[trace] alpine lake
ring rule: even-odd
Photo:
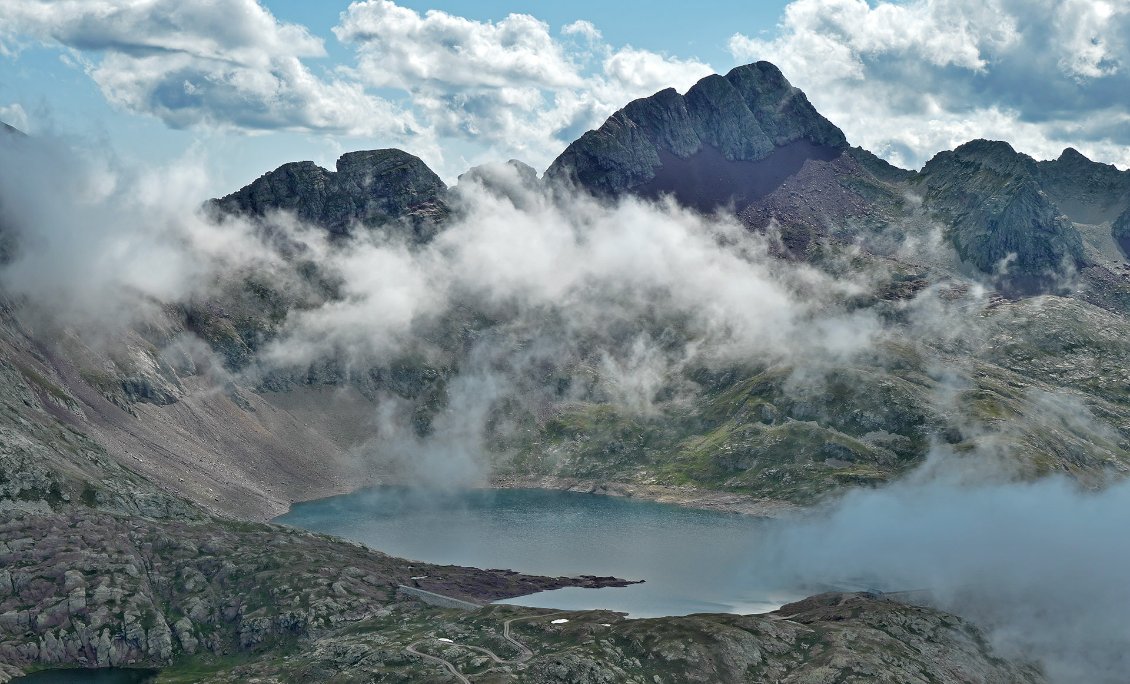
[[[511,599],[503,603],[567,610],[604,609],[627,613],[631,618],[725,612],[748,613],[769,612],[803,594],[771,586],[757,578],[757,546],[771,520],[603,495],[536,489],[477,489],[446,492],[380,487],[298,504],[274,522],[350,539],[388,554],[429,563],[505,569],[550,576],[597,575],[644,581],[627,587],[558,589]]]

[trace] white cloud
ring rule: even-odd
[[[122,166],[111,150],[79,147],[45,133],[7,141],[0,156],[0,224],[14,246],[0,272],[0,287],[7,293],[26,300],[32,310],[78,326],[97,325],[101,331],[142,318],[164,302],[177,302],[212,287],[218,274],[244,267],[269,268],[276,258],[253,236],[251,226],[234,219],[220,225],[208,220],[198,209],[208,179],[204,161],[191,156],[166,166],[135,169]]]
[[[449,86],[524,87],[576,87],[582,82],[577,69],[550,35],[548,25],[529,15],[513,14],[496,23],[475,21],[433,9],[423,15],[387,0],[367,0],[351,4],[333,31],[340,41],[359,45],[359,75],[374,85],[411,89],[425,83],[437,83]]]
[[[434,9],[422,14],[388,0],[370,0],[352,3],[333,32],[342,41],[356,46],[357,66],[349,71],[370,86],[404,89],[424,121],[440,136],[478,141],[491,146],[490,157],[516,156],[543,168],[571,140],[635,98],[672,86],[684,89],[713,70],[698,60],[680,60],[628,46],[615,49],[602,41],[601,34],[591,22],[579,20],[561,28],[562,37],[554,37],[549,25],[529,15],[512,14],[496,22],[476,21]]]
[[[577,20],[563,27],[561,31],[563,35],[578,36],[594,41],[602,39],[602,34],[598,28],[591,22],[586,20]]]
[[[28,128],[29,121],[26,112],[21,105],[17,103],[0,106],[0,121],[26,132]]]
[[[635,49],[629,46],[611,53],[603,62],[604,75],[614,91],[630,93],[634,96],[648,95],[666,87],[675,87],[681,90],[685,90],[698,80],[713,72],[706,64],[692,60],[682,60],[668,57],[646,50]]]
[[[303,26],[280,22],[255,0],[213,0],[187,3],[170,0],[115,2],[108,0],[8,0],[0,17],[0,41],[12,46],[28,39],[67,48],[95,81],[110,102],[133,112],[155,115],[174,128],[204,125],[253,131],[278,129],[361,134],[383,134],[404,139],[416,127],[410,114],[366,92],[359,84],[339,79],[322,79],[301,60],[325,56],[324,44]]]
[[[485,408],[506,396],[530,406],[562,400],[545,384],[547,377],[570,377],[570,396],[579,398],[593,392],[637,415],[653,413],[656,401],[675,401],[696,391],[680,372],[689,365],[787,363],[817,375],[827,366],[871,349],[884,330],[872,311],[844,309],[843,297],[861,291],[862,283],[830,276],[808,265],[771,257],[770,242],[732,220],[708,218],[670,203],[656,204],[629,197],[611,206],[592,198],[525,187],[514,168],[500,164],[490,184],[462,183],[456,195],[460,212],[430,244],[409,248],[392,237],[359,234],[351,245],[326,242],[324,230],[303,237],[327,272],[339,277],[341,298],[307,310],[292,310],[279,336],[260,358],[269,368],[300,369],[333,355],[350,368],[367,368],[409,355],[459,370],[460,381],[472,385],[454,389],[445,416],[456,421],[423,443],[386,423],[381,434],[413,457],[429,449],[461,463],[481,463]],[[456,363],[438,344],[470,310],[495,323],[463,341],[468,345]],[[460,408],[462,388],[476,393]],[[380,453],[388,453],[388,441],[380,443]]]
[[[849,139],[906,166],[918,166],[933,154],[976,137],[1006,139],[1035,157],[1055,157],[1065,146],[1074,146],[1094,158],[1130,167],[1130,120],[1124,94],[1130,91],[1130,5],[1123,2],[1080,0],[917,0],[870,4],[864,0],[794,0],[786,9],[777,36],[765,40],[736,33],[729,42],[730,52],[739,60],[767,59],[779,65],[793,83],[804,89],[819,110],[844,129]]]
[[[467,169],[465,165],[512,155],[544,168],[567,143],[632,99],[672,86],[684,89],[713,70],[698,60],[673,58],[628,46],[610,47],[592,22],[578,19],[554,32],[548,24],[528,14],[512,14],[498,21],[477,21],[442,11],[419,12],[387,0],[366,0],[350,4],[333,30],[336,39],[356,49],[352,64],[330,63],[322,39],[303,26],[280,21],[256,0],[215,0],[187,3],[174,0],[9,0],[0,14],[0,54],[16,55],[28,44],[54,45],[63,50],[64,63],[85,70],[110,102],[128,112],[154,115],[173,128],[203,127],[251,132],[281,130],[373,137],[382,145],[398,145],[423,155],[448,179]],[[327,72],[313,70],[311,60],[327,59]]]

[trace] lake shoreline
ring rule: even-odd
[[[701,510],[765,518],[781,518],[791,516],[803,511],[805,507],[779,500],[761,498],[746,494],[686,486],[622,482],[550,476],[527,476],[506,475],[492,477],[489,483],[490,489],[538,489],[637,499]]]
[[[538,489],[550,491],[563,491],[642,500],[700,510],[771,519],[790,517],[810,509],[783,500],[763,498],[737,492],[702,488],[686,485],[667,485],[655,483],[638,483],[552,476],[526,475],[495,475],[479,485],[468,485],[466,489]],[[255,516],[250,520],[268,523],[291,512],[295,505],[356,493],[374,487],[412,487],[412,483],[393,478],[389,479],[373,478],[366,482],[359,482],[352,486],[342,486],[317,490],[314,496],[293,498],[287,502],[285,507],[273,507],[260,516]]]

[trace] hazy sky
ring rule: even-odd
[[[518,157],[542,169],[573,139],[628,101],[670,85],[683,90],[706,74],[763,58],[774,62],[854,142],[904,166],[917,167],[936,152],[976,137],[1004,139],[1038,158],[1054,157],[1067,145],[1124,168],[1130,164],[1130,5],[1126,0],[914,0],[882,2],[858,0],[726,1],[706,3],[642,2],[368,1],[224,0],[5,0],[0,26],[0,119],[26,129],[101,139],[127,160],[156,165],[188,155],[205,161],[214,193],[234,188],[287,160],[310,159],[329,166],[343,150],[395,146],[410,150],[450,180],[472,163]]]

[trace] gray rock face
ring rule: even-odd
[[[599,129],[587,132],[564,151],[547,170],[546,178],[572,181],[593,192],[612,195],[630,190],[645,194],[671,193],[683,203],[707,208],[735,200],[739,204],[779,184],[773,171],[796,169],[809,157],[835,158],[847,146],[843,133],[815,110],[802,91],[792,86],[775,66],[765,61],[732,69],[728,74],[707,76],[681,96],[672,88],[632,102],[609,118]]]
[[[925,204],[928,209],[946,216],[950,224],[949,236],[961,259],[986,273],[1001,273],[1001,287],[1022,292],[1042,289],[1064,271],[1084,265],[1081,235],[1041,186],[1039,168],[1032,158],[1016,152],[1008,143],[975,139],[951,151],[939,153],[924,166],[919,179],[926,189]]]
[[[319,634],[303,642],[286,657],[261,657],[242,667],[217,671],[207,682],[306,681],[316,672],[321,680],[346,682],[423,681],[453,681],[450,671],[468,675],[467,680],[531,684],[613,684],[777,682],[795,684],[866,683],[1001,684],[1045,684],[1047,680],[1032,664],[1002,659],[976,628],[954,616],[865,594],[824,594],[764,615],[705,614],[647,619],[625,619],[623,615],[604,611],[571,611],[565,623],[554,624],[543,611],[491,606],[475,612],[449,612],[441,630],[450,643],[419,638],[427,623],[401,611],[375,617],[363,627]],[[511,637],[529,650],[525,655],[500,635],[509,622]],[[435,660],[447,662],[447,673],[440,669]]]
[[[1112,228],[1112,235],[1125,256],[1130,260],[1130,207],[1114,221]]]
[[[11,231],[5,229],[2,218],[0,216],[0,265],[9,261],[14,253],[15,247],[15,243],[14,236]],[[26,138],[26,134],[4,122],[0,122],[0,142],[9,142],[21,138]],[[2,208],[0,208],[0,214],[2,214]]]
[[[338,159],[335,172],[328,171],[309,161],[288,163],[265,175],[238,191],[212,202],[213,207],[223,212],[261,217],[273,211],[291,211],[300,219],[322,226],[334,234],[345,235],[355,223],[369,227],[405,219],[413,228],[418,238],[425,239],[434,233],[435,226],[447,215],[446,187],[442,180],[417,157],[396,148],[347,153]]]
[[[1037,176],[1041,187],[1053,200],[1061,211],[1076,223],[1099,224],[1114,220],[1123,212],[1130,209],[1130,171],[1121,171],[1112,165],[1092,161],[1074,149],[1069,147],[1055,160],[1036,162]]]
[[[396,599],[396,588],[421,573],[426,589],[480,603],[566,586],[609,586],[589,578],[551,578],[451,566],[436,566],[393,558],[363,547],[276,526],[218,520],[187,522],[105,514],[77,508],[66,514],[0,514],[0,663],[17,668],[53,665],[75,666],[162,665],[191,654],[230,655],[253,647],[266,650],[325,629],[354,624],[379,612]]]

